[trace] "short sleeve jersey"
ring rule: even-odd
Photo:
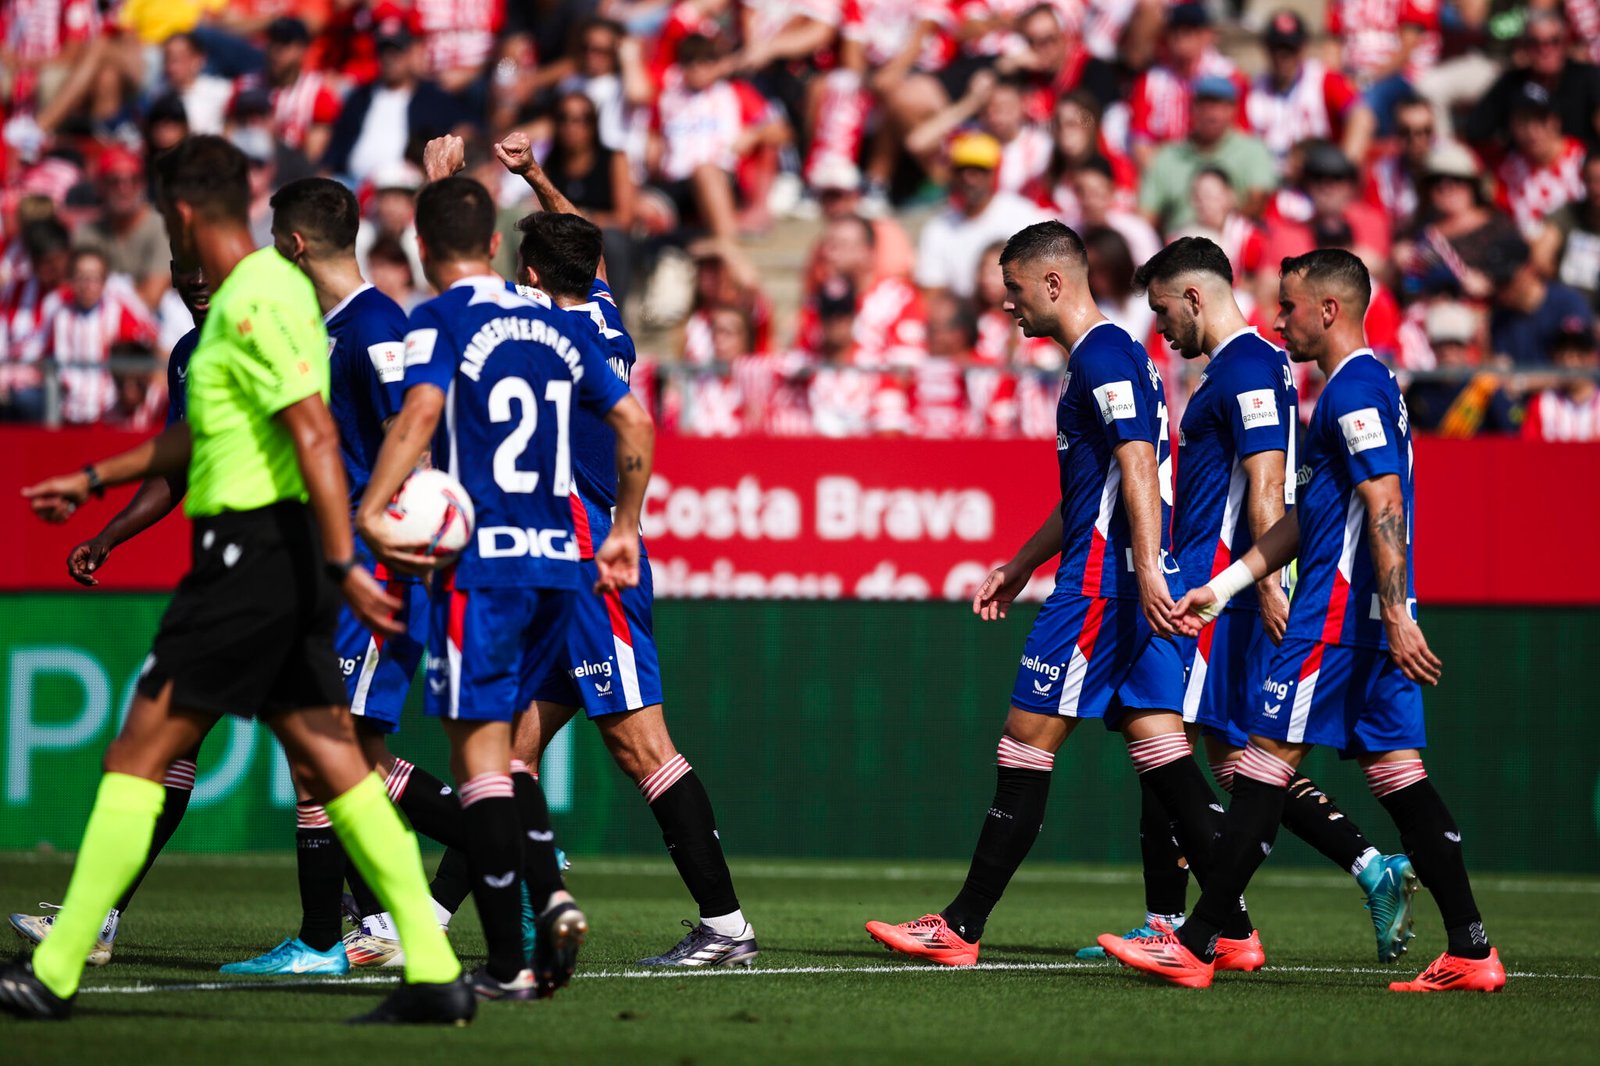
[[[1364,481],[1393,474],[1399,478],[1406,519],[1407,598],[1415,603],[1411,540],[1414,527],[1413,454],[1409,417],[1394,376],[1368,349],[1359,349],[1337,367],[1317,399],[1305,440],[1309,477],[1299,488],[1296,502],[1300,535],[1298,582],[1291,605],[1286,639],[1305,639],[1340,645],[1380,648],[1387,647],[1367,530],[1367,511],[1355,487]]]
[[[398,413],[404,397],[404,341],[407,327],[405,314],[393,300],[370,285],[362,286],[325,315],[331,386],[330,408],[339,432],[341,456],[345,469],[352,507],[358,503],[364,491],[383,440],[385,421]]]
[[[1062,555],[1056,583],[1081,590],[1085,596],[1137,598],[1140,593],[1133,565],[1130,523],[1122,493],[1122,474],[1114,449],[1127,441],[1144,441],[1155,447],[1162,502],[1162,564],[1174,597],[1183,592],[1177,561],[1170,556],[1171,469],[1166,408],[1161,376],[1142,346],[1119,326],[1102,321],[1081,337],[1071,353],[1056,412],[1063,527]]]
[[[185,513],[192,517],[262,508],[283,500],[308,499],[291,435],[276,415],[284,409],[315,394],[328,398],[327,336],[311,281],[296,267],[270,247],[244,257],[216,289],[189,368],[187,387],[187,416],[193,440]]]
[[[461,280],[411,313],[405,344],[405,389],[429,384],[446,393],[446,408],[434,444],[433,463],[460,480],[474,503],[477,529],[455,568],[457,588],[494,587],[572,588],[579,580],[572,508],[572,406],[602,415],[627,395],[627,386],[608,368],[602,351],[568,314],[536,303],[507,288],[503,280],[491,275]]]
[[[1174,503],[1173,540],[1178,563],[1188,582],[1195,585],[1215,576],[1250,549],[1253,538],[1246,515],[1248,479],[1243,462],[1251,456],[1272,450],[1285,452],[1285,505],[1294,504],[1295,430],[1298,423],[1296,391],[1286,354],[1247,328],[1224,340],[1218,347],[1184,413],[1180,428]],[[1259,609],[1253,584],[1230,600],[1229,609]]]
[[[187,402],[187,378],[190,360],[197,345],[200,333],[199,328],[194,328],[182,336],[174,346],[169,356],[166,372],[168,395],[168,402],[165,425],[169,427],[186,418]]]

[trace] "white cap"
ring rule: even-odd
[[[1471,308],[1453,301],[1443,301],[1432,305],[1427,309],[1425,319],[1425,333],[1429,340],[1435,343],[1457,342],[1470,343],[1477,334],[1477,316]]]
[[[371,175],[371,183],[374,190],[378,191],[394,189],[415,192],[424,184],[425,176],[421,170],[412,164],[404,161],[379,166]]]
[[[854,192],[860,188],[861,180],[860,170],[852,161],[836,156],[829,155],[818,161],[811,169],[809,176],[809,184],[815,190],[841,189]]]

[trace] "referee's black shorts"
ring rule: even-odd
[[[340,592],[326,573],[320,537],[310,507],[297,501],[284,501],[262,509],[196,518],[192,531],[192,569],[180,583],[164,615],[138,686],[140,694],[154,699],[169,680],[173,683],[172,706],[247,717],[309,707],[346,704],[347,697],[334,648],[334,635],[340,604]]]

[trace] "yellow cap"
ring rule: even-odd
[[[952,167],[974,167],[994,170],[1000,165],[1002,149],[997,139],[987,133],[967,131],[957,134],[952,140],[949,151],[949,160]]]

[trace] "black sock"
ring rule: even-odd
[[[547,801],[537,778],[531,772],[521,771],[512,773],[517,811],[522,825],[523,875],[534,911],[540,915],[548,908],[550,896],[565,889],[555,852],[556,848]]]
[[[740,908],[731,875],[722,850],[710,800],[697,774],[690,767],[672,784],[649,801],[649,807],[662,830],[664,843],[686,887],[697,904],[701,918],[712,918],[730,914]]]
[[[470,866],[464,851],[451,847],[442,856],[430,886],[430,893],[435,901],[453,914],[457,912],[471,891]]]
[[[1025,858],[1040,832],[1052,775],[1050,771],[999,766],[994,798],[988,810],[964,885],[952,903],[941,913],[954,931],[970,944],[981,938],[988,917],[1001,897],[1010,879]]]
[[[184,788],[167,785],[165,789],[165,802],[161,813],[157,819],[149,853],[135,879],[115,905],[115,909],[120,913],[126,910],[144,878],[156,861],[162,850],[182,821],[192,794],[192,787]]]
[[[341,930],[341,900],[347,856],[329,825],[297,828],[297,871],[302,909],[302,923],[298,938],[314,950],[327,951],[339,942]],[[327,821],[319,805],[303,801],[298,807],[303,821],[309,818]]]
[[[1140,773],[1141,789],[1148,788],[1155,794],[1176,825],[1178,844],[1203,890],[1209,888],[1208,873],[1214,862],[1212,855],[1223,818],[1223,809],[1214,796],[1203,772],[1192,756],[1185,756]],[[1254,928],[1242,899],[1236,899],[1232,912],[1224,924],[1221,935],[1235,939],[1249,938]]]
[[[1460,834],[1455,820],[1429,780],[1424,779],[1379,798],[1399,828],[1401,843],[1421,879],[1436,901],[1448,934],[1448,953],[1458,957],[1476,959],[1487,958],[1491,948],[1474,898],[1463,857]]]
[[[417,832],[437,842],[453,848],[463,847],[467,840],[460,803],[454,789],[430,773],[403,760],[396,760],[396,770],[406,775],[395,803]],[[396,774],[391,770],[391,781]]]
[[[1185,909],[1189,870],[1176,838],[1176,825],[1157,795],[1141,777],[1141,812],[1139,828],[1146,910],[1152,914],[1171,916],[1183,914]]]
[[[1323,792],[1307,777],[1300,775],[1291,782],[1284,811],[1283,825],[1342,869],[1353,873],[1356,862],[1372,846],[1360,829],[1338,809],[1332,798]]]
[[[356,908],[362,918],[382,913],[385,909],[352,862],[347,862],[345,873],[346,881],[356,902]],[[470,884],[464,884],[463,897],[470,888]]]
[[[474,782],[500,775],[486,774],[465,783],[463,817],[467,836],[472,893],[484,932],[488,954],[486,968],[494,979],[509,983],[527,966],[521,939],[520,875],[522,864],[522,839],[516,801],[509,795],[495,793],[479,798],[470,795]]]
[[[1208,856],[1209,869],[1202,875],[1202,895],[1178,934],[1179,941],[1202,959],[1211,960],[1218,935],[1233,937],[1231,930],[1241,909],[1241,897],[1249,881],[1272,848],[1282,818],[1287,789],[1236,774],[1230,803],[1221,831]]]

